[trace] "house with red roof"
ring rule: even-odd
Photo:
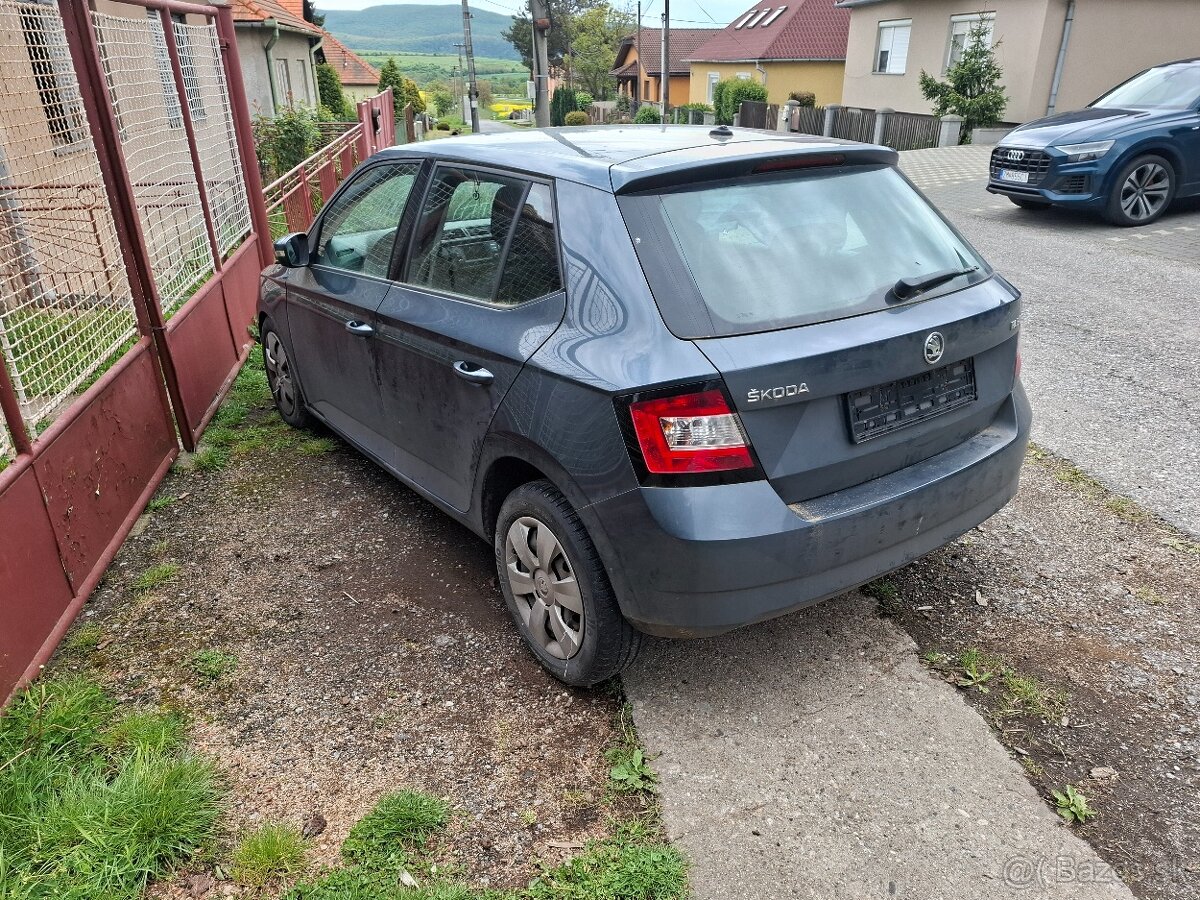
[[[355,102],[378,94],[379,72],[342,43],[330,33],[325,32],[319,53],[324,57],[324,61],[336,71],[346,97]]]
[[[655,28],[642,28],[639,35],[635,33],[624,38],[618,48],[612,75],[617,79],[619,92],[637,102],[660,102],[663,75],[662,56],[662,30]],[[686,59],[699,47],[720,33],[720,29],[693,29],[671,28],[668,33],[669,76],[670,80],[669,101],[673,107],[690,103],[690,70]],[[641,54],[639,59],[639,41]]]
[[[271,117],[289,105],[305,105],[315,109],[320,100],[315,76],[316,53],[327,36],[321,28],[306,21],[303,15],[303,0],[230,0],[235,27],[238,54],[251,112]]]
[[[836,7],[832,0],[775,0],[775,4],[754,6],[735,18],[731,23],[684,58],[690,68],[690,96],[693,101],[712,103],[713,89],[719,81],[730,78],[752,80],[767,86],[769,103],[783,104],[793,90],[812,92],[818,105],[841,102],[850,19],[849,10]]]

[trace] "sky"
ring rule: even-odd
[[[757,6],[752,0],[670,0],[672,25],[676,27],[723,27],[740,13]],[[317,0],[318,10],[339,9],[358,10],[381,4],[381,0]],[[519,0],[470,0],[472,7],[510,14],[519,8],[528,7]],[[643,26],[652,27],[660,26],[663,0],[642,0],[643,12]],[[457,0],[397,0],[397,2],[421,2],[433,4],[461,5]]]

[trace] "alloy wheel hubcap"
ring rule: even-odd
[[[547,525],[532,517],[524,516],[513,522],[506,536],[505,561],[508,580],[518,611],[531,639],[552,656],[564,660],[572,659],[581,648],[584,632],[583,605],[579,587],[572,567],[560,542]]]
[[[1147,163],[1136,168],[1128,177],[1122,186],[1120,200],[1123,211],[1132,219],[1142,221],[1153,216],[1165,205],[1170,187],[1169,177],[1165,169],[1156,163]]]
[[[278,335],[272,331],[267,334],[265,342],[265,360],[269,384],[275,403],[282,413],[289,415],[295,411],[296,405],[295,388],[286,351]]]

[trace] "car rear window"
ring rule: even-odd
[[[649,283],[669,327],[678,337],[697,338],[758,332],[855,316],[889,307],[889,291],[900,278],[917,278],[939,272],[973,270],[920,295],[921,300],[987,279],[990,271],[982,259],[894,168],[875,165],[819,168],[697,184],[662,192],[627,195],[619,200]]]

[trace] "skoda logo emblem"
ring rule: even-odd
[[[937,332],[931,332],[924,341],[924,359],[929,364],[936,364],[941,358],[945,348],[945,340],[941,333]]]
[[[1016,149],[1011,149],[1006,152],[1006,158],[1010,161],[1020,161],[1024,159],[1026,153],[1022,150]]]

